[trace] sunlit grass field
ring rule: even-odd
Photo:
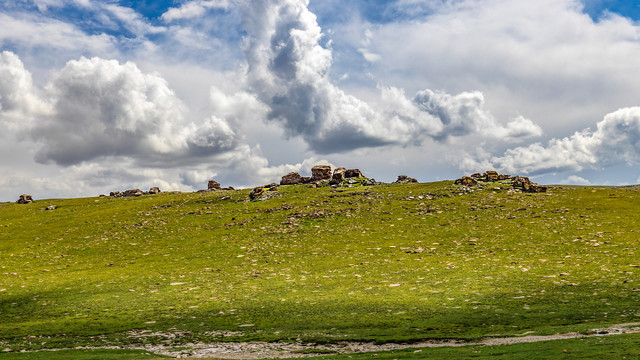
[[[248,202],[249,190],[147,196],[112,199],[107,197],[37,201],[30,205],[0,204],[0,352],[12,350],[153,343],[182,344],[198,341],[283,341],[330,342],[345,340],[409,342],[427,339],[459,339],[579,331],[617,323],[640,322],[640,195],[637,188],[562,187],[539,194],[515,193],[507,183],[493,183],[469,193],[449,182],[418,184],[395,184],[336,189],[281,185],[278,196],[264,201]],[[45,211],[51,203],[59,208]]]

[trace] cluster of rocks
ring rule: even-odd
[[[209,180],[208,183],[207,189],[208,191],[225,190],[235,190],[234,188],[230,186],[228,187],[223,188],[222,189],[221,184],[214,180]]]
[[[120,192],[121,191],[116,191],[110,192],[110,196],[115,198],[128,197],[135,197],[145,195],[153,195],[161,193],[161,190],[157,187],[152,187],[149,191],[145,192],[144,192],[139,189],[133,189],[127,190]]]
[[[29,204],[34,202],[34,201],[31,195],[26,194],[22,194],[16,202],[18,204]]]
[[[260,200],[261,201],[266,200],[273,197],[279,196],[282,194],[277,193],[278,189],[278,185],[274,183],[266,185],[256,187],[250,192],[249,197],[251,201],[256,201]]]
[[[418,180],[414,178],[409,177],[405,175],[399,175],[397,179],[394,183],[400,184],[413,183],[418,183]]]
[[[311,170],[311,177],[303,177],[297,172],[292,172],[285,175],[281,178],[280,185],[290,185],[309,184],[313,186],[311,187],[325,185],[337,186],[346,185],[352,185],[358,183],[365,185],[372,185],[379,184],[373,179],[367,179],[359,169],[347,169],[343,167],[335,168],[332,173],[331,166],[325,165],[316,165]]]
[[[546,192],[548,187],[537,184],[533,182],[527,177],[516,176],[511,179],[513,187],[521,189],[524,192],[537,193]]]
[[[473,186],[478,185],[478,183],[486,183],[502,181],[510,181],[514,189],[518,189],[524,192],[536,193],[545,192],[547,191],[547,187],[533,182],[527,177],[516,176],[512,176],[504,174],[500,174],[495,171],[487,171],[484,173],[475,173],[469,176],[465,176],[454,181],[454,185]]]

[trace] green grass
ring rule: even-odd
[[[79,360],[142,360],[140,359],[153,360],[168,358],[169,357],[161,356],[146,351],[134,350],[77,350],[44,351],[25,353],[12,353],[4,354],[0,353],[0,359],[5,360],[66,360],[70,359]]]
[[[460,360],[503,359],[516,360],[520,359],[535,360],[562,359],[640,359],[640,334],[635,334],[594,338],[548,341],[544,342],[496,346],[474,346],[455,348],[430,348],[345,355],[321,357],[322,360],[371,359],[415,359],[446,360],[453,359]]]
[[[562,188],[546,194],[515,194],[507,191],[508,185],[493,185],[481,191],[464,193],[450,182],[422,184],[385,185],[333,191],[329,188],[280,187],[281,196],[262,202],[247,202],[249,191],[158,195],[135,198],[93,198],[40,201],[29,205],[1,204],[0,212],[0,349],[39,349],[86,345],[163,343],[172,344],[214,340],[247,341],[255,340],[333,342],[343,340],[372,340],[378,342],[513,335],[531,331],[537,334],[584,330],[613,323],[640,321],[640,303],[639,262],[640,206],[638,188]],[[58,210],[44,211],[50,203],[58,206]]]

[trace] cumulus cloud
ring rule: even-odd
[[[145,74],[134,64],[129,62],[122,64],[117,61],[98,58],[83,58],[70,62],[58,72],[47,86],[47,92],[53,107],[53,115],[31,128],[31,135],[41,146],[35,158],[40,162],[52,161],[61,165],[69,165],[101,157],[126,156],[134,157],[142,162],[154,163],[159,166],[176,158],[208,156],[232,149],[235,145],[235,133],[222,118],[211,117],[202,124],[189,123],[186,118],[186,110],[182,102],[169,87],[165,80],[154,74]]]
[[[264,0],[241,3],[243,26],[248,34],[245,40],[245,53],[249,67],[248,74],[252,90],[256,92],[260,100],[270,107],[269,119],[279,121],[291,136],[302,136],[312,149],[320,153],[337,152],[358,148],[396,144],[419,143],[429,137],[440,140],[453,136],[464,136],[473,132],[507,139],[537,136],[542,133],[541,129],[529,120],[519,116],[504,127],[484,109],[484,99],[480,93],[463,93],[455,96],[426,90],[418,93],[411,104],[404,96],[402,90],[384,87],[381,96],[386,107],[373,106],[345,92],[330,82],[328,75],[332,64],[332,51],[320,45],[323,35],[314,15],[307,9],[307,0]]]
[[[586,185],[590,185],[591,183],[590,181],[586,179],[576,175],[570,175],[570,176],[562,181],[560,182],[563,184]]]
[[[520,116],[513,119],[503,127],[484,107],[484,95],[479,92],[465,92],[454,96],[446,93],[425,90],[420,92],[415,96],[414,101],[421,110],[438,118],[443,123],[443,130],[435,135],[435,137],[462,136],[474,133],[479,133],[485,136],[507,140],[517,138],[533,137],[542,135],[542,129],[530,120]]]
[[[188,19],[201,16],[209,9],[227,9],[231,6],[230,1],[226,0],[199,0],[187,2],[176,8],[171,8],[161,15],[161,19],[166,23],[178,20]]]
[[[50,110],[48,104],[41,100],[33,83],[31,73],[25,69],[23,64],[19,57],[13,53],[8,51],[3,51],[0,55],[0,122],[4,122],[8,129],[17,130],[23,130],[31,125],[34,117],[46,115]]]
[[[476,168],[490,164],[494,167],[511,173],[540,174],[569,171],[580,171],[584,169],[595,169],[615,164],[626,163],[631,165],[640,163],[640,107],[628,107],[608,114],[598,123],[595,131],[587,129],[575,133],[571,136],[560,139],[552,139],[546,145],[535,143],[525,147],[517,147],[506,151],[503,156],[480,159],[475,163],[467,162],[463,167],[470,168]]]

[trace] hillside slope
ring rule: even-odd
[[[420,184],[394,184],[340,189],[281,186],[277,196],[264,201],[248,202],[249,190],[180,194],[167,193],[131,198],[92,198],[39,201],[29,205],[1,204],[0,214],[0,348],[17,350],[67,346],[136,343],[179,343],[220,340],[296,340],[326,342],[345,340],[409,341],[432,338],[472,338],[533,332],[543,334],[640,320],[639,199],[638,188],[556,188],[542,194],[526,194],[509,191],[510,185],[498,183],[469,192],[451,182]],[[57,210],[43,210],[52,203]]]

